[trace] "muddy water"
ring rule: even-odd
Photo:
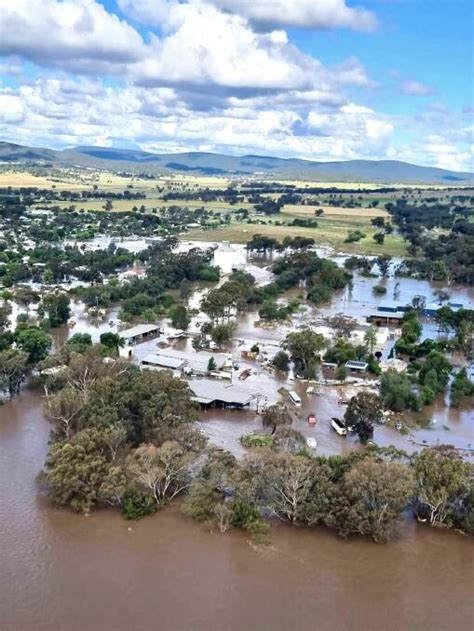
[[[473,624],[472,594],[474,571],[472,542],[454,533],[435,532],[408,522],[400,540],[384,547],[361,540],[342,541],[326,531],[275,527],[270,548],[256,552],[241,533],[215,534],[181,516],[175,507],[137,523],[124,522],[116,513],[103,511],[87,518],[52,508],[34,483],[46,450],[48,427],[40,411],[40,395],[27,391],[19,399],[0,407],[0,629],[9,631],[64,630],[78,631],[148,629],[177,631],[182,629],[225,630],[347,629],[354,630],[469,630]]]

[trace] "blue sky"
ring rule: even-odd
[[[154,151],[206,150],[238,154],[255,153],[323,160],[360,158],[397,159],[455,169],[473,170],[473,3],[461,0],[284,0],[34,0],[16,0],[3,7],[0,16],[0,138],[27,144],[63,147],[79,144],[135,146]]]

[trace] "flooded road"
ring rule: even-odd
[[[387,631],[404,629],[468,631],[473,625],[472,593],[474,573],[472,541],[457,534],[430,530],[409,521],[400,541],[384,546],[361,540],[344,541],[324,530],[294,529],[281,525],[274,528],[270,547],[256,552],[242,533],[215,534],[181,516],[176,506],[136,523],[125,522],[116,512],[101,511],[86,517],[50,507],[48,500],[40,495],[35,479],[45,455],[49,428],[40,411],[40,395],[26,390],[19,399],[0,407],[0,628],[5,631],[48,631],[197,630],[280,630],[295,629]]]

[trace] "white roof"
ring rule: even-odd
[[[217,368],[222,367],[228,359],[226,355],[221,353],[212,353],[200,351],[199,352],[195,351],[191,352],[172,349],[166,349],[159,355],[181,360],[183,362],[192,370],[207,372],[208,363],[211,358],[215,360]]]
[[[128,339],[130,338],[149,333],[159,330],[159,326],[151,324],[140,324],[128,329],[119,332],[120,337]]]
[[[194,380],[189,382],[189,386],[192,392],[196,396],[192,397],[199,402],[204,403],[211,403],[214,401],[221,401],[228,404],[236,404],[247,405],[255,396],[250,392],[231,384],[225,384],[217,381],[204,379]]]
[[[145,356],[142,360],[142,364],[149,364],[166,368],[175,369],[181,368],[185,364],[184,360],[159,354],[153,354]]]

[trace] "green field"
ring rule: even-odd
[[[403,257],[407,256],[405,244],[401,236],[387,235],[383,245],[378,245],[372,238],[376,231],[372,226],[368,227],[366,223],[358,221],[349,222],[328,220],[318,220],[319,228],[303,228],[284,225],[262,224],[234,223],[214,229],[200,229],[192,230],[184,234],[183,238],[187,240],[220,241],[229,241],[235,243],[247,243],[254,234],[260,234],[275,238],[281,241],[287,236],[304,236],[314,238],[317,245],[329,245],[337,252],[350,253],[364,255],[381,255],[385,254],[396,257]],[[353,243],[343,243],[349,230],[353,230],[359,228],[368,236],[359,242]]]

